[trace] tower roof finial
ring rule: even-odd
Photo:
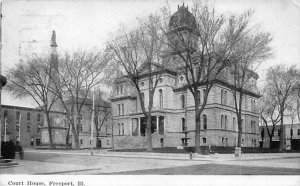
[[[56,38],[56,34],[54,29],[52,32],[51,43],[51,45],[49,46],[53,47],[57,47]]]

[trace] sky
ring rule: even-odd
[[[4,75],[8,70],[16,65],[20,59],[24,59],[34,53],[47,53],[50,49],[51,32],[55,29],[59,52],[79,50],[101,50],[109,37],[123,24],[128,26],[133,25],[136,17],[145,16],[150,13],[157,11],[164,6],[166,1],[156,0],[146,0],[142,1],[132,0],[52,0],[3,0],[2,12],[3,16],[2,23],[2,65],[1,70]],[[258,70],[260,77],[259,82],[263,82],[267,69],[271,66],[281,64],[290,65],[294,64],[300,66],[300,0],[215,0],[210,2],[215,8],[218,13],[240,13],[251,8],[255,13],[252,20],[254,24],[260,25],[262,31],[270,32],[273,37],[271,45],[274,56],[262,64]],[[3,91],[2,98],[2,104],[34,107],[35,105],[31,100],[25,99],[19,100],[10,96],[7,92]],[[183,2],[191,6],[191,1],[176,1],[169,0],[170,7],[175,14],[178,5],[182,5]]]

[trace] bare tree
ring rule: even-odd
[[[296,66],[291,66],[287,68],[283,65],[277,65],[279,66],[271,67],[269,68],[267,73],[266,82],[267,82],[266,87],[270,92],[271,95],[275,98],[277,103],[278,103],[279,108],[280,120],[280,144],[279,149],[281,152],[284,148],[284,143],[283,122],[284,113],[285,111],[287,106],[286,105],[288,98],[296,91],[300,81],[300,74],[298,69],[296,69]]]
[[[232,90],[234,100],[234,104],[235,110],[237,116],[238,130],[238,142],[237,146],[241,148],[242,129],[243,131],[242,121],[242,117],[243,103],[246,111],[246,99],[244,99],[246,95],[251,95],[259,99],[258,90],[256,84],[258,78],[258,74],[255,72],[262,62],[271,56],[271,49],[269,45],[272,40],[269,33],[257,32],[256,33],[248,31],[247,35],[241,39],[239,41],[235,48],[235,57],[231,59],[235,62],[229,67],[232,74],[232,78],[228,80],[230,84],[231,83],[235,86]],[[256,113],[256,101],[251,100],[251,111]]]
[[[255,42],[249,43],[248,41],[249,47],[245,47],[244,51],[236,50],[244,41],[253,40],[248,39],[250,31],[250,19],[252,14],[250,10],[239,15],[237,14],[226,16],[223,14],[218,15],[215,10],[208,5],[208,3],[204,3],[195,0],[191,9],[191,13],[185,13],[185,24],[182,24],[182,20],[172,16],[166,7],[164,10],[164,14],[166,19],[170,20],[169,28],[166,32],[168,39],[167,45],[168,45],[171,54],[177,58],[174,62],[179,65],[177,69],[179,74],[184,74],[187,84],[186,88],[191,92],[194,98],[195,106],[195,144],[196,152],[200,154],[200,127],[201,123],[200,116],[205,107],[209,93],[213,86],[221,79],[222,73],[225,68],[233,65],[242,58],[246,58],[251,56],[250,52],[255,52],[248,49],[255,47]],[[204,89],[202,105],[200,103],[200,89]],[[178,11],[187,7],[181,6]]]
[[[75,148],[79,148],[79,138],[81,117],[82,113],[82,109],[85,104],[89,94],[93,87],[101,83],[105,82],[105,79],[109,73],[107,61],[103,60],[103,57],[101,53],[79,52],[75,52],[71,54],[65,53],[65,55],[59,59],[58,67],[56,74],[58,75],[59,81],[56,85],[55,83],[56,93],[62,105],[66,112],[66,116],[74,138],[75,144]],[[75,125],[75,116],[77,120],[77,125]],[[50,76],[54,79],[56,77]],[[69,135],[70,128],[68,132]]]
[[[265,126],[269,139],[269,148],[272,148],[272,141],[274,136],[274,132],[276,127],[280,120],[280,116],[278,112],[278,104],[275,98],[271,95],[270,96],[270,92],[264,91],[263,95],[262,96],[259,101],[259,110],[261,119]],[[268,124],[271,123],[271,125]]]
[[[17,98],[21,98],[28,97],[32,98],[44,112],[46,118],[48,130],[49,138],[50,148],[54,148],[52,136],[52,129],[51,131],[52,125],[50,115],[53,106],[58,99],[54,91],[53,82],[49,77],[48,74],[52,74],[54,70],[51,65],[52,57],[48,56],[44,57],[40,57],[35,55],[27,60],[26,62],[21,62],[9,71],[8,75],[9,83],[7,87],[10,92]]]
[[[107,51],[109,60],[115,62],[121,69],[124,73],[125,77],[136,90],[142,110],[147,122],[146,129],[147,127],[147,151],[152,151],[151,121],[151,116],[153,104],[153,99],[156,88],[162,74],[162,72],[166,66],[166,61],[161,60],[162,48],[163,46],[161,41],[164,36],[160,29],[161,27],[161,21],[159,16],[153,14],[145,18],[138,19],[138,25],[136,29],[130,30],[132,31],[123,28],[117,36],[112,40],[108,42]],[[148,100],[144,99],[143,92],[140,86],[141,79],[146,79],[148,83]],[[145,69],[145,71],[141,70]]]

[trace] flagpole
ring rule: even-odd
[[[91,144],[90,142],[91,146],[91,155],[93,155],[93,133],[94,119],[94,114],[95,116],[94,109],[95,100],[94,95],[94,90],[93,92],[93,100],[92,111],[92,115],[91,130]]]

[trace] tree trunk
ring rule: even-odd
[[[239,113],[237,116],[238,130],[238,142],[237,147],[241,147],[242,137],[242,131],[243,129],[241,116]]]
[[[194,98],[195,106],[195,152],[199,154],[201,153],[200,142],[200,132],[201,120],[200,115],[201,113],[199,107],[200,104],[199,99],[200,96],[198,92],[196,90]],[[187,105],[184,106],[187,107]],[[187,98],[186,99],[187,101]],[[187,121],[186,122],[187,124]]]
[[[283,151],[284,149],[284,141],[285,143],[284,139],[285,141],[284,136],[283,125],[284,109],[283,111],[284,106],[282,106],[280,112],[280,122],[281,120],[280,127],[280,140],[279,151]]]
[[[152,151],[152,139],[151,124],[151,115],[149,114],[148,113],[146,118],[147,124],[147,128],[146,126],[147,130],[147,151],[150,152]]]
[[[272,145],[272,141],[273,135],[271,136],[269,136],[269,149],[271,149]]]
[[[66,137],[66,149],[69,149],[69,138],[70,134],[69,136],[70,130],[70,123],[68,126]]]
[[[52,131],[50,117],[49,113],[45,111],[45,113],[47,121],[48,127],[49,141],[50,149],[54,149],[53,141],[52,136]]]

